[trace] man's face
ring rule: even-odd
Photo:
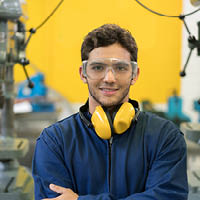
[[[85,75],[83,75],[83,69],[81,66],[80,71],[81,78],[85,84],[86,83],[87,83],[89,91],[89,102],[90,106],[97,107],[95,106],[99,105],[107,107],[111,107],[117,105],[126,101],[128,101],[130,86],[134,84],[137,79],[138,75],[138,73],[133,79],[132,77],[132,73],[127,76],[117,76],[112,69],[110,69],[106,70],[105,76],[103,77],[93,79],[93,77],[85,77]],[[101,47],[93,49],[89,54],[88,63],[95,63],[96,61],[103,60],[107,61],[112,60],[117,60],[124,61],[124,63],[130,63],[130,53],[125,49],[118,44],[114,44],[106,47]]]

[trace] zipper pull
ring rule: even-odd
[[[112,136],[109,140],[109,146],[111,147],[113,142],[113,138]]]

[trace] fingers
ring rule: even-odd
[[[63,194],[63,193],[65,189],[66,188],[64,188],[60,186],[58,186],[54,184],[50,184],[49,187],[51,190],[57,193]],[[59,197],[55,198],[47,198],[41,200],[58,200]]]
[[[66,188],[59,186],[58,186],[54,184],[50,184],[49,187],[51,190],[57,193],[63,194],[66,189]]]
[[[51,190],[57,193],[62,194],[55,198],[46,198],[41,200],[65,200],[63,199],[67,200],[65,199],[72,200],[77,200],[78,196],[78,195],[71,190],[72,189],[62,187],[54,184],[50,184],[49,187]]]

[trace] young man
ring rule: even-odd
[[[87,103],[80,108],[80,112],[73,115],[45,129],[40,136],[37,141],[33,163],[33,176],[35,183],[35,199],[77,200],[131,200],[187,200],[188,188],[186,170],[186,147],[183,135],[174,124],[149,113],[140,112],[137,102],[129,99],[129,94],[130,86],[134,84],[138,78],[139,72],[137,65],[137,47],[134,39],[129,32],[116,25],[110,24],[106,24],[94,30],[87,35],[82,45],[81,51],[83,64],[80,68],[80,76],[83,82],[87,84],[89,92],[89,97]]]

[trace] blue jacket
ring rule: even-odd
[[[79,114],[77,113],[45,129],[37,140],[33,162],[32,172],[35,184],[35,199],[39,200],[46,197],[51,198],[59,195],[49,189],[49,184],[52,183],[71,189],[79,195],[79,200],[162,200],[186,200],[188,193],[188,187],[186,171],[186,146],[183,134],[179,130],[172,122],[160,118],[152,114],[141,112],[137,122],[133,122],[128,130],[121,135],[114,135],[112,141],[100,139],[95,132],[93,128],[88,128],[82,121]]]

